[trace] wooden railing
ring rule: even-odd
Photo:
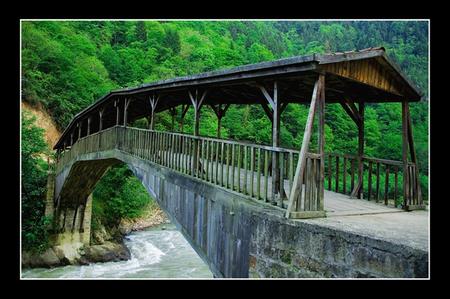
[[[382,202],[386,205],[400,206],[398,205],[417,206],[423,204],[420,192],[420,187],[415,164],[409,162],[407,167],[408,192],[405,200],[403,193],[403,180],[405,176],[403,172],[403,162],[391,160],[372,158],[363,156],[362,160],[363,166],[362,185],[357,195],[369,200],[373,200],[377,202]],[[358,157],[353,155],[347,155],[332,153],[327,153],[325,161],[325,182],[327,190],[350,195],[357,184],[358,180]]]
[[[59,155],[57,166],[57,172],[81,154],[117,149],[138,157],[216,185],[274,205],[285,209],[293,181],[294,173],[298,160],[299,152],[294,150],[214,138],[200,137],[176,133],[147,130],[120,126],[116,126],[79,139],[72,147]],[[307,156],[307,165],[304,178],[304,189],[296,204],[295,211],[313,211],[324,206],[319,201],[320,176],[319,169],[320,156],[310,153]],[[273,176],[272,162],[274,158],[278,160],[278,172],[279,182],[272,180]]]
[[[298,161],[299,151],[288,149],[215,138],[201,137],[176,133],[155,131],[121,126],[115,126],[79,139],[73,146],[58,156],[56,167],[57,173],[81,154],[117,149],[176,171],[253,198],[286,209],[293,182],[294,174]],[[321,157],[317,154],[308,153],[300,193],[294,204],[293,212],[323,211],[323,189],[350,195],[358,181],[358,156],[332,153],[325,153],[324,180],[321,179],[320,166]],[[390,205],[423,206],[417,172],[413,163],[407,163],[407,186],[406,199],[403,195],[403,163],[399,161],[371,158],[363,156],[363,180],[359,195],[366,199]],[[274,158],[278,160],[278,169],[274,170],[272,164]],[[275,177],[273,170],[278,172],[279,181],[271,180]]]

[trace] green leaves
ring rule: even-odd
[[[97,185],[94,191],[93,210],[93,217],[101,219],[101,222],[109,224],[111,226],[117,225],[122,218],[134,218],[140,216],[143,208],[149,204],[151,200],[147,192],[142,184],[124,164],[112,167],[104,177],[100,181]]]
[[[40,155],[48,151],[47,145],[44,140],[43,130],[35,126],[35,117],[24,111],[22,114],[22,128],[21,175],[22,233],[22,241],[23,249],[33,251],[43,252],[48,246],[48,230],[49,219],[44,216],[45,206],[44,197],[45,199],[47,172],[46,174],[47,166]]]

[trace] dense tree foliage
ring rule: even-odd
[[[44,216],[45,208],[45,196],[47,177],[47,163],[42,159],[41,154],[48,151],[47,145],[44,140],[43,130],[35,126],[35,118],[25,111],[22,115],[22,149],[21,153],[22,169],[21,185],[22,195],[21,203],[22,221],[22,247],[26,250],[42,251],[46,249],[48,245],[48,235],[46,229],[50,222],[50,219]]]
[[[150,198],[142,184],[133,176],[131,171],[124,165],[117,165],[112,168],[102,179],[97,185],[94,193],[93,210],[94,222],[100,222],[110,226],[117,226],[122,218],[134,218],[140,216],[143,208],[147,206],[150,202]]]
[[[428,147],[428,27],[426,22],[414,21],[332,21],[328,22],[268,21],[169,21],[125,21],[22,22],[22,66],[24,99],[30,103],[41,102],[53,116],[58,125],[63,129],[74,115],[112,89],[137,85],[141,83],[296,55],[353,50],[377,46],[385,47],[388,54],[424,93],[425,100],[411,105],[411,112],[416,148],[422,177],[423,194],[427,194]],[[366,119],[366,155],[389,159],[401,160],[401,105],[397,104],[367,104]],[[223,121],[222,137],[270,144],[271,126],[261,107],[237,106],[230,107]],[[339,105],[326,105],[326,150],[345,153],[357,153],[357,131],[355,125]],[[281,146],[300,148],[308,107],[301,105],[289,105],[281,116]],[[217,119],[210,108],[205,107],[202,111],[200,134],[215,136]],[[171,118],[168,112],[157,114],[156,129],[167,129],[171,128]],[[192,132],[193,112],[190,108],[185,119],[183,132]],[[178,108],[177,124],[181,108]],[[178,124],[174,130],[180,130]]]

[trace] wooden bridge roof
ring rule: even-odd
[[[129,98],[133,101],[128,109],[128,120],[132,121],[141,117],[149,115],[150,108],[149,97],[153,95],[159,95],[160,99],[155,112],[160,112],[184,104],[192,104],[187,92],[197,89],[201,91],[207,89],[208,93],[203,103],[207,105],[226,104],[258,104],[266,101],[257,84],[265,86],[267,90],[271,91],[272,82],[276,80],[278,84],[278,97],[282,103],[307,103],[311,100],[312,89],[318,73],[326,73],[325,91],[327,103],[339,102],[346,98],[352,101],[381,102],[419,101],[423,95],[387,56],[384,48],[379,47],[355,51],[343,52],[328,54],[315,54],[281,59],[181,77],[144,84],[136,87],[113,90],[76,115],[61,136],[54,149],[62,147],[62,141],[66,138],[67,134],[75,129],[78,122],[86,118],[96,111],[103,109],[104,128],[114,125],[116,120],[116,109],[114,105],[114,100],[121,99],[121,114],[123,110],[123,98]],[[91,126],[98,127],[98,117],[92,117]]]

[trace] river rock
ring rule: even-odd
[[[54,267],[58,266],[62,264],[60,259],[58,257],[55,252],[51,247],[44,252],[40,254],[33,254],[28,252],[24,252],[22,255],[22,263],[23,267],[29,267],[33,268],[38,267],[46,267],[44,268]]]
[[[104,244],[98,245],[93,245],[85,248],[85,252],[84,257],[87,261],[92,262],[106,262],[115,261],[128,260],[131,256],[129,249],[122,243],[114,243],[107,240]]]
[[[75,242],[71,243],[66,243],[56,246],[52,247],[57,256],[63,264],[68,265],[68,264],[73,265],[79,264],[79,261],[81,257],[80,250],[84,245],[80,242]]]

